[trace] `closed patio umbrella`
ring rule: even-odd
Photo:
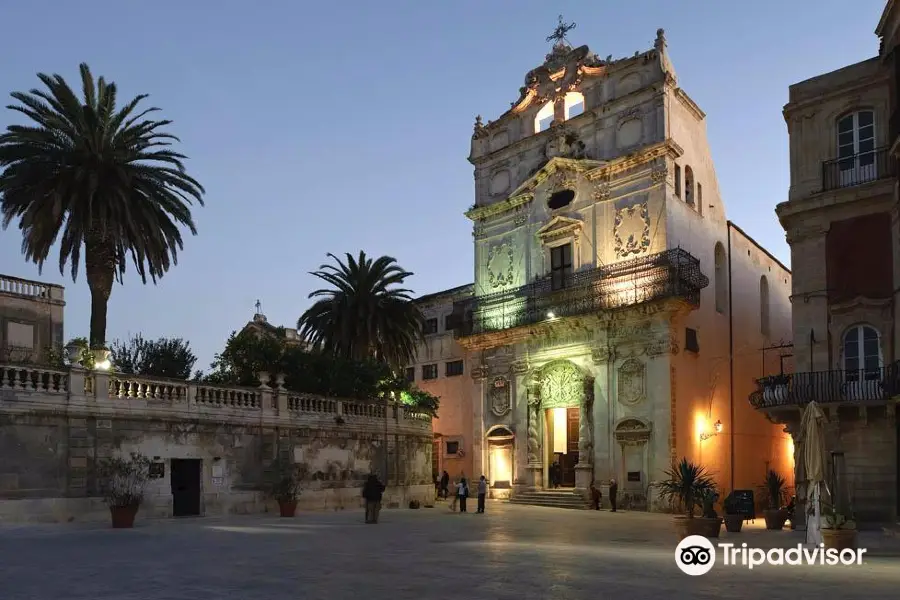
[[[806,407],[801,420],[801,427],[803,438],[803,458],[806,476],[808,495],[813,508],[813,514],[807,525],[807,544],[817,545],[823,542],[821,531],[821,492],[825,482],[825,415],[816,402],[812,401]]]

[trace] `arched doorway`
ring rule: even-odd
[[[543,440],[543,460],[545,465],[544,480],[545,487],[569,487],[574,488],[579,486],[578,467],[590,469],[592,446],[590,441],[591,431],[589,414],[591,381],[578,366],[568,360],[559,360],[548,364],[540,370],[539,379],[540,408],[545,426]]]
[[[514,449],[515,437],[513,431],[504,425],[496,425],[489,430],[486,435],[488,454],[488,469],[487,478],[490,483],[491,498],[508,498],[512,487],[513,475],[515,471],[514,459],[515,455]]]

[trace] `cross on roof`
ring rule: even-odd
[[[258,298],[255,304],[256,312],[258,314],[262,313],[261,312],[261,303],[259,299]]]
[[[556,44],[563,43],[566,39],[566,34],[577,26],[575,22],[567,24],[563,21],[563,16],[559,14],[558,20],[558,24],[552,34],[546,38],[546,42],[553,42]]]

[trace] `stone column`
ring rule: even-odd
[[[612,433],[609,429],[610,417],[610,401],[608,397],[609,363],[611,359],[611,350],[604,346],[592,349],[592,358],[596,369],[593,381],[594,400],[592,411],[593,443],[593,457],[594,477],[599,480],[608,479],[612,469],[611,458],[611,439]]]
[[[527,468],[528,462],[528,442],[529,396],[528,392],[529,366],[527,359],[520,359],[511,364],[511,392],[510,397],[511,409],[510,420],[515,437],[514,447],[512,453],[513,486],[521,490],[527,489],[530,485],[530,478]]]
[[[593,462],[594,443],[593,428],[594,381],[592,377],[585,377],[583,384],[584,388],[580,410],[579,433],[579,460],[576,466],[576,490],[586,493],[594,479]]]
[[[543,487],[543,463],[541,450],[542,442],[540,415],[541,407],[541,401],[537,384],[529,385],[528,394],[527,445],[527,455],[528,487],[532,489],[538,489]]]
[[[473,419],[471,432],[472,440],[472,473],[467,473],[467,477],[474,477],[476,473],[484,473],[488,471],[485,459],[485,438],[484,415],[485,393],[485,381],[488,375],[488,368],[482,365],[472,370],[471,375],[473,383],[471,396],[472,400]]]

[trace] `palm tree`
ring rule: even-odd
[[[20,103],[7,107],[28,117],[33,123],[26,125],[10,125],[0,137],[0,201],[4,230],[16,219],[23,236],[22,250],[26,258],[42,268],[56,240],[60,240],[59,263],[61,275],[69,263],[73,282],[77,278],[83,247],[86,276],[91,294],[90,344],[105,347],[108,302],[114,280],[122,281],[128,253],[144,284],[149,276],[154,283],[177,261],[177,251],[184,247],[179,224],[197,234],[189,207],[195,199],[202,206],[203,187],[186,173],[182,160],[186,157],[167,148],[179,139],[161,130],[172,122],[145,118],[158,108],[137,110],[145,95],[139,95],[117,110],[117,86],[101,77],[95,81],[87,64],[79,65],[84,99],[80,99],[60,75],[37,74],[47,90],[32,89],[29,93],[14,92],[10,95]]]
[[[307,341],[331,355],[354,360],[374,359],[387,364],[396,369],[410,362],[415,356],[417,345],[422,338],[423,318],[418,308],[412,301],[411,290],[400,287],[412,273],[401,268],[392,257],[385,256],[372,260],[362,250],[356,259],[347,252],[345,263],[332,254],[327,254],[337,265],[325,264],[311,274],[330,284],[331,289],[319,289],[309,294],[310,298],[320,298],[298,320],[298,331]]]

